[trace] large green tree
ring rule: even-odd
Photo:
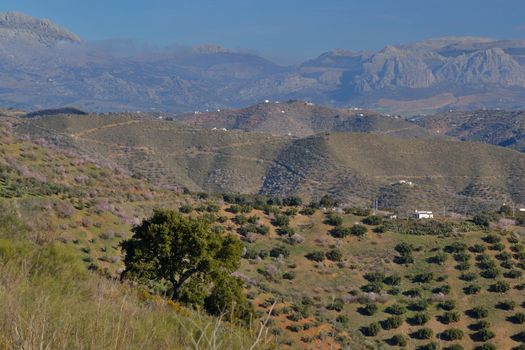
[[[132,238],[123,242],[122,247],[125,253],[123,278],[129,278],[145,283],[156,283],[167,284],[172,299],[185,301],[194,304],[201,304],[214,313],[219,311],[210,306],[210,300],[215,300],[226,311],[231,311],[228,307],[238,307],[246,302],[242,293],[241,284],[230,274],[239,267],[243,246],[238,238],[230,235],[223,235],[210,232],[207,225],[203,220],[186,217],[175,211],[158,209],[154,211],[153,215],[134,228]],[[217,291],[226,285],[238,287],[235,293],[236,301],[229,296],[226,306],[223,301],[217,299]]]

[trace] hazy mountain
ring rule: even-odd
[[[1,14],[0,19],[0,101],[2,105],[35,110],[73,105],[86,110],[161,110],[178,112],[243,106],[266,100],[304,100],[341,107],[357,106],[401,113],[429,113],[436,110],[453,108],[470,109],[487,107],[513,109],[525,108],[525,41],[465,37],[433,39],[404,45],[389,46],[377,52],[352,52],[340,49],[325,53],[296,67],[283,67],[253,53],[227,49],[211,45],[194,48],[160,49],[146,48],[121,41],[93,43],[83,42],[74,34],[46,20],[40,20],[19,14]]]
[[[0,15],[0,43],[3,44],[10,41],[20,43],[20,42],[50,46],[62,41],[75,42],[79,42],[80,38],[74,34],[66,30],[47,20],[41,20],[19,13],[4,13]]]

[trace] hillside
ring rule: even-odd
[[[18,121],[17,131],[37,139],[42,137],[55,144],[89,152],[90,154],[116,163],[138,176],[157,184],[196,191],[205,191],[225,193],[260,193],[282,196],[300,194],[307,199],[317,199],[327,193],[354,204],[368,206],[374,198],[379,198],[381,207],[394,209],[406,214],[422,207],[442,211],[444,205],[448,210],[463,213],[497,208],[505,202],[525,203],[524,179],[525,155],[498,147],[474,143],[425,139],[405,139],[382,135],[355,133],[331,133],[302,138],[236,131],[200,129],[170,121],[116,114],[112,115],[69,116],[62,115]],[[414,187],[398,184],[400,180],[413,181]]]
[[[503,108],[508,109],[523,109],[525,92],[525,41],[465,37],[436,39],[404,44],[390,45],[376,52],[354,52],[338,49],[324,53],[297,66],[283,66],[248,51],[229,49],[212,45],[174,49],[156,49],[144,50],[128,41],[116,41],[93,43],[82,41],[74,34],[47,20],[36,19],[26,15],[9,13],[0,15],[0,99],[2,105],[32,110],[71,106],[90,111],[155,111],[184,112],[236,108],[266,100],[303,100],[343,107],[356,106],[383,111],[387,113],[411,115],[449,109]]]
[[[438,114],[426,117],[419,117],[414,119],[415,123],[436,133],[453,137],[468,141],[478,141],[510,148],[523,152],[525,152],[525,113],[522,111],[510,112],[498,110],[478,110],[473,112],[455,111]]]
[[[0,271],[3,282],[0,301],[0,348],[57,348],[138,349],[145,347],[159,349],[192,349],[198,341],[204,349],[243,349],[251,346],[256,338],[250,329],[228,324],[176,303],[169,303],[162,297],[149,293],[147,289],[119,282],[116,278],[122,267],[120,242],[131,235],[130,228],[151,213],[153,207],[176,207],[192,198],[174,192],[156,188],[129,176],[122,169],[79,153],[57,149],[41,140],[35,143],[15,137],[4,117],[0,122]],[[256,348],[267,349],[266,340],[262,339]]]
[[[302,194],[312,190],[359,191],[375,181],[389,183],[402,177],[414,181],[413,186],[398,183],[390,187],[404,193],[404,188],[432,196],[470,181],[504,187],[524,195],[521,179],[507,178],[516,171],[522,179],[524,162],[521,153],[487,145],[435,140],[405,140],[386,136],[349,133],[329,133],[299,139],[244,132],[222,132],[195,129],[173,122],[130,115],[50,116],[20,120],[20,112],[4,111],[0,133],[0,273],[5,284],[0,301],[0,345],[8,348],[25,347],[125,349],[305,349],[394,349],[405,343],[410,348],[460,345],[467,349],[491,343],[498,348],[513,348],[523,342],[522,272],[525,262],[523,247],[525,229],[512,217],[492,213],[486,225],[446,217],[424,221],[383,219],[384,211],[373,217],[369,210],[343,205],[334,208],[327,203],[302,206],[295,200],[256,196],[200,194],[195,196],[162,188],[128,175],[126,170],[112,164],[139,149],[160,162],[177,150],[185,150],[186,165],[198,166],[185,171],[196,182],[209,156],[221,161],[212,164],[217,168],[246,165],[242,172],[247,176],[257,162],[247,161],[263,143],[267,148],[257,156],[270,156],[267,166],[281,165],[282,169],[268,182],[282,186],[285,194],[295,185]],[[149,215],[154,207],[177,209],[186,214],[207,221],[215,234],[230,233],[241,238],[245,247],[242,263],[234,275],[244,281],[244,292],[257,310],[257,316],[269,320],[262,326],[256,321],[252,328],[242,328],[205,315],[155,294],[156,287],[122,283],[114,279],[123,266],[119,243],[131,235],[130,228]],[[34,141],[14,136],[10,124],[20,131],[40,131]],[[472,186],[470,203],[481,201]],[[139,157],[130,156],[127,160],[132,166]],[[484,195],[501,195],[481,188]],[[403,198],[422,200],[407,193]],[[110,152],[126,147],[127,153]]]
[[[346,132],[359,132],[391,135],[401,137],[435,137],[434,135],[416,125],[405,121],[399,117],[385,116],[369,110],[353,109],[339,109],[321,106],[309,102],[295,101],[289,101],[284,103],[272,102],[262,103],[245,108],[233,110],[220,110],[208,112],[189,113],[176,116],[175,119],[189,125],[206,129],[221,128],[260,132],[276,135],[291,135],[299,137],[309,136],[321,132],[337,131]]]

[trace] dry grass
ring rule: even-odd
[[[219,318],[211,318],[173,303],[167,303],[163,298],[138,293],[136,287],[128,286],[87,271],[74,255],[57,244],[48,244],[41,246],[28,242],[17,242],[10,240],[0,240],[0,348],[11,349],[248,349],[267,349],[271,346],[262,328],[258,334],[255,326],[253,332],[224,322]]]

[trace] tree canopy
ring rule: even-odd
[[[230,275],[239,267],[243,246],[239,239],[230,235],[223,235],[210,232],[206,223],[202,220],[183,216],[176,211],[156,209],[151,217],[132,229],[133,237],[121,243],[125,253],[123,278],[133,279],[148,285],[166,285],[166,291],[172,299],[198,306],[203,306],[211,313],[226,313],[244,317],[248,309],[247,302],[242,293],[242,283]]]

